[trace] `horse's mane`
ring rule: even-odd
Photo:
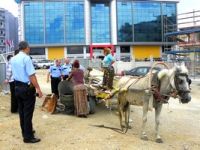
[[[177,71],[180,73],[188,74],[188,70],[186,66],[185,67],[184,63],[182,63],[181,66],[179,66],[175,64],[173,68],[169,69],[165,69],[161,70],[158,74],[158,78],[159,80],[163,78],[163,77],[167,75],[169,77],[171,77],[174,73],[175,75],[176,70]]]

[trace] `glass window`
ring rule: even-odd
[[[99,3],[92,3],[91,6],[91,18],[92,36],[92,42],[95,43],[110,43],[111,39],[110,38],[110,11],[109,4]]]
[[[117,5],[117,20],[118,26],[117,30],[118,42],[132,42],[133,40],[133,32],[132,21],[133,23],[132,18],[132,3],[130,2],[118,2]]]
[[[64,3],[60,1],[61,2],[45,2],[45,11],[46,19],[45,17],[46,27],[46,43],[64,43]]]
[[[161,3],[159,2],[133,2],[133,15],[134,21],[133,19],[134,27],[134,41],[137,42],[161,42],[162,40],[162,34],[161,18]]]
[[[120,49],[121,53],[130,53],[130,46],[121,46]]]
[[[163,25],[164,33],[177,31],[177,25],[176,27],[177,22],[176,13],[177,15],[176,4],[177,3],[162,3],[163,21]],[[174,39],[170,38],[166,41],[174,41],[172,40]]]
[[[67,53],[70,54],[81,54],[82,53],[83,55],[83,47],[81,46],[72,46],[67,48]]]
[[[66,43],[84,43],[85,39],[84,22],[84,2],[71,1],[67,1],[65,5],[66,15],[65,13],[66,26],[65,24],[66,30]]]
[[[30,55],[45,55],[45,48],[31,48],[30,53]]]
[[[24,7],[24,20],[25,40],[29,42],[31,44],[43,44],[44,42],[44,20],[43,7],[43,3],[39,2],[25,2]]]

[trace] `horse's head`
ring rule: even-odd
[[[188,103],[191,99],[190,93],[190,89],[189,84],[191,84],[191,81],[188,76],[188,71],[185,65],[183,64],[180,66],[176,66],[175,64],[175,68],[174,81],[175,87],[177,91],[179,96],[180,96],[180,99],[182,103]]]
[[[165,71],[161,72],[158,77],[161,79],[161,78],[165,76],[166,77],[169,79],[168,82],[169,83],[171,88],[177,92],[177,96],[178,95],[181,102],[182,103],[188,103],[190,100],[191,102],[190,89],[189,85],[191,84],[191,80],[188,77],[188,70],[184,64],[180,64],[182,65],[180,66],[175,65],[172,69]]]

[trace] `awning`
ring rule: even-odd
[[[171,32],[164,34],[166,36],[172,36],[181,35],[193,33],[200,32],[200,28],[196,28],[194,29],[190,29],[181,31]]]
[[[200,49],[196,50],[176,50],[166,51],[163,53],[168,54],[176,54],[187,53],[200,52]]]

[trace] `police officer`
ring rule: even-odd
[[[70,60],[67,58],[66,57],[64,61],[66,62],[62,65],[61,70],[63,80],[66,80],[68,77],[72,69],[72,65],[70,64]]]
[[[42,93],[36,77],[35,74],[35,70],[33,66],[32,61],[29,56],[30,50],[28,43],[25,41],[19,42],[19,46],[20,52],[15,56],[11,59],[11,67],[15,84],[15,95],[18,101],[19,109],[20,124],[22,132],[23,140],[26,143],[35,143],[40,141],[40,139],[34,137],[34,133],[32,125],[32,120],[34,109],[36,97],[36,92],[38,93],[38,97],[41,98],[43,94]]]
[[[52,93],[54,93],[58,98],[59,96],[58,89],[58,85],[61,80],[61,65],[60,67],[61,61],[59,60],[55,60],[55,64],[52,66],[50,66],[49,71],[47,77],[47,83],[49,82],[49,78],[51,75],[51,89]]]

